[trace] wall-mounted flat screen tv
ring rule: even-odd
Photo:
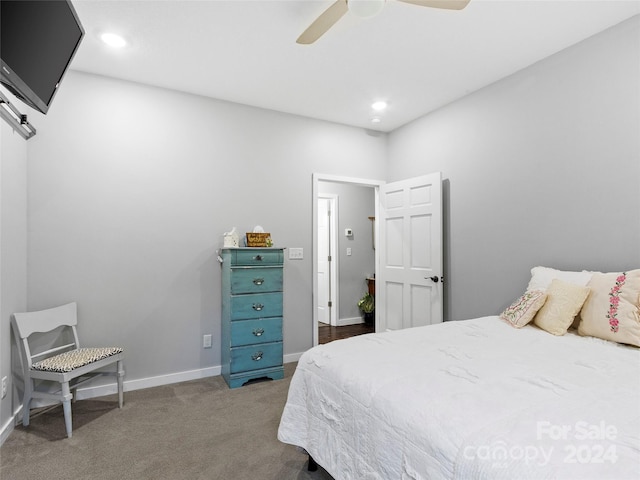
[[[10,91],[28,105],[46,114],[57,91],[59,85],[84,35],[84,30],[70,0],[1,0],[0,5],[0,82]]]

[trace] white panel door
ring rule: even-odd
[[[336,260],[333,253],[336,249],[337,240],[336,235],[336,216],[338,197],[334,195],[328,195],[318,198],[317,242],[318,248],[317,281],[318,289],[318,300],[317,304],[318,314],[318,321],[324,323],[336,326],[338,321],[337,312],[337,269]]]
[[[330,279],[329,252],[330,239],[329,220],[329,200],[324,198],[318,198],[318,222],[317,226],[318,264],[317,268],[318,282],[318,301],[317,305],[318,311],[318,321],[327,324],[331,324],[331,318],[329,305],[330,293]]]
[[[387,184],[380,186],[379,204],[379,270],[376,277],[376,304],[377,322],[376,331],[393,330],[442,322],[443,289],[442,282],[442,205],[441,172]]]

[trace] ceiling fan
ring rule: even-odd
[[[386,0],[337,0],[314,21],[298,38],[296,42],[299,44],[310,44],[315,42],[349,11],[360,17],[368,17],[373,16],[381,11]],[[426,7],[455,10],[461,10],[468,4],[470,0],[397,0],[403,2]]]

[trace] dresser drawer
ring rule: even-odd
[[[283,277],[283,269],[280,267],[232,267],[231,272],[231,294],[270,292],[282,291]]]
[[[262,343],[276,342],[282,340],[282,317],[271,318],[252,320],[245,320],[232,322],[231,327],[231,346],[234,347]]]
[[[275,292],[273,293],[255,294],[235,295],[231,295],[231,320],[237,320],[257,318],[276,317],[281,317],[283,313],[282,292]]]
[[[239,249],[232,251],[232,265],[260,266],[261,265],[283,265],[284,255],[282,249],[267,250],[263,249],[256,250],[252,249]]]
[[[283,353],[282,342],[269,343],[240,347],[231,348],[231,373],[237,373],[252,370],[267,368],[282,365],[283,357]]]

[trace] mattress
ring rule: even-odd
[[[494,316],[361,336],[314,347],[301,356],[292,381],[278,432],[279,441],[302,447],[337,480],[346,479],[639,479],[640,471],[640,349],[571,333],[556,337],[531,325],[517,330]]]

